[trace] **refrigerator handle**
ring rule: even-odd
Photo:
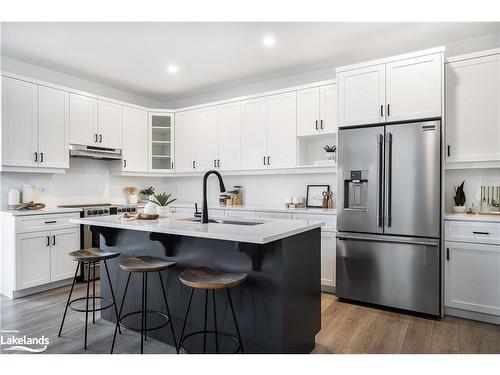
[[[377,134],[377,179],[378,177],[377,186],[377,226],[381,227],[383,224],[383,134]]]
[[[387,164],[387,168],[386,172],[387,176],[387,183],[386,188],[387,192],[387,196],[386,200],[387,208],[386,212],[387,216],[387,226],[391,228],[392,222],[392,161],[392,157],[393,137],[392,133],[388,131],[387,136],[388,149]]]

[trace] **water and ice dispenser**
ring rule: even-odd
[[[344,170],[343,176],[344,184],[344,210],[363,211],[368,211],[368,170]]]

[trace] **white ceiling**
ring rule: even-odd
[[[2,55],[100,83],[136,94],[160,100],[168,100],[307,71],[357,62],[441,45],[456,41],[499,31],[497,23],[242,23],[74,23],[33,22],[29,23],[1,23],[1,51]],[[276,46],[270,50],[262,45],[262,37],[270,34],[276,38]],[[175,76],[166,72],[166,66],[173,63],[179,66],[179,71]]]

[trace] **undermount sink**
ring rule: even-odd
[[[243,221],[232,220],[218,219],[208,219],[209,223],[228,224],[234,225],[253,226],[263,224],[264,222]],[[186,218],[182,219],[178,220],[188,221],[201,223],[201,218]]]

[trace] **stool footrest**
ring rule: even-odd
[[[208,330],[206,331],[196,331],[186,335],[182,338],[182,340],[179,344],[179,349],[186,353],[187,354],[194,354],[187,350],[183,345],[186,340],[187,339],[191,337],[205,334],[215,334],[215,330]],[[232,340],[236,345],[236,349],[232,352],[226,354],[235,354],[239,353],[241,348],[241,344],[237,337],[234,336],[228,333],[222,332],[217,331],[217,336],[223,336],[228,338]],[[197,353],[193,353],[195,354],[199,354]]]
[[[104,310],[109,308],[113,306],[114,305],[114,301],[112,299],[104,297],[96,296],[94,297],[89,297],[89,300],[93,298],[109,302],[109,305],[106,306],[93,309],[93,308],[86,309],[82,309],[78,308],[72,306],[72,304],[78,301],[86,300],[88,298],[84,297],[74,299],[68,302],[68,307],[73,310],[75,311],[82,312],[91,312]]]
[[[161,316],[165,321],[164,323],[155,327],[152,327],[144,328],[144,331],[152,331],[160,329],[166,326],[170,323],[170,319],[169,316],[164,313],[160,311],[148,310],[144,311],[147,317],[147,313]],[[133,327],[128,325],[124,323],[123,322],[124,319],[130,316],[136,315],[140,315],[143,313],[140,311],[135,311],[124,315],[120,318],[119,325],[128,329],[135,331],[141,331],[141,327]]]

